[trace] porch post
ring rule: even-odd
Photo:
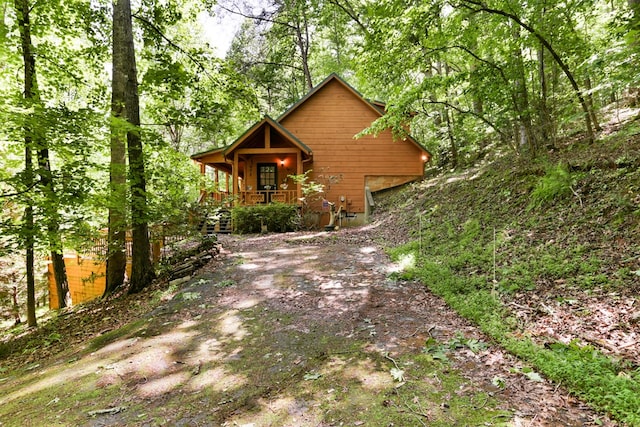
[[[232,186],[232,194],[234,198],[234,206],[238,206],[239,205],[239,201],[237,196],[238,194],[238,153],[234,152],[233,168],[232,173],[233,173]]]
[[[296,174],[298,175],[302,175],[303,171],[302,154],[300,150],[298,150],[297,153],[297,159],[296,163],[297,165],[297,169]],[[299,201],[302,197],[302,183],[298,180],[297,187],[297,201],[295,202],[299,203]]]
[[[200,201],[201,201],[205,200],[207,195],[206,192],[205,178],[206,176],[206,165],[203,160],[200,164],[200,171],[202,179],[201,178],[200,189]]]

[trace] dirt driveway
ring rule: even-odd
[[[450,310],[422,284],[398,279],[398,268],[372,239],[376,232],[369,227],[329,233],[294,233],[244,237],[221,236],[222,253],[137,325],[90,353],[38,373],[38,379],[15,385],[13,394],[0,399],[1,403],[24,398],[25,406],[3,425],[48,425],[313,426],[380,426],[469,425],[555,426],[612,425],[605,417],[596,414],[554,384],[533,375],[517,361],[486,341],[482,334]],[[45,402],[35,402],[31,410],[27,398],[34,389],[45,389],[57,377],[57,397],[47,404],[48,423],[33,422]],[[91,396],[90,402],[81,404],[81,392]],[[59,384],[69,384],[68,392]]]

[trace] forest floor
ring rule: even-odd
[[[545,380],[499,348],[418,282],[398,279],[399,265],[392,263],[379,245],[380,231],[375,225],[329,233],[291,233],[244,237],[222,236],[222,253],[180,289],[165,291],[155,308],[124,328],[108,332],[102,331],[100,311],[85,311],[77,333],[101,336],[90,342],[66,344],[48,358],[24,353],[9,357],[0,386],[0,426],[75,425],[98,426],[132,425],[247,426],[377,426],[466,425],[559,426],[614,425],[606,417],[595,412],[564,391],[562,386]],[[127,306],[115,307],[109,317],[127,319]]]
[[[512,155],[477,161],[474,168],[440,174],[416,184],[377,195],[374,222],[367,227],[345,228],[333,233],[294,233],[220,237],[221,253],[188,281],[177,285],[161,281],[141,294],[91,302],[51,315],[36,331],[18,327],[4,332],[0,340],[0,426],[362,426],[529,426],[640,425],[640,243],[640,121],[635,110],[626,117],[617,114],[604,124],[599,141],[591,144],[571,138],[559,142],[536,162]]]

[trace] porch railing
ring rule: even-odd
[[[287,190],[275,189],[273,190],[240,191],[240,196],[241,204],[246,205],[252,205],[269,203],[274,202],[288,204],[297,204],[297,190]]]
[[[210,192],[202,191],[199,196],[198,201],[200,203],[210,200],[221,202],[227,201],[231,196],[230,192],[224,191]]]

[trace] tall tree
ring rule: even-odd
[[[28,197],[24,215],[24,224],[23,228],[26,256],[27,303],[27,318],[28,326],[33,327],[37,326],[35,311],[35,286],[34,263],[35,230],[34,221],[33,204]],[[21,36],[22,53],[24,60],[24,98],[28,103],[33,97],[33,77],[35,64],[31,50],[30,23],[30,8],[27,0],[16,0],[15,5]],[[24,183],[27,188],[33,187],[34,176],[33,169],[33,148],[32,133],[29,122],[25,120],[24,129],[25,163]]]
[[[49,156],[49,147],[42,130],[38,130],[34,114],[41,113],[43,109],[36,78],[36,64],[31,35],[31,22],[30,15],[32,8],[28,0],[16,0],[16,11],[18,19],[24,68],[24,96],[26,107],[35,111],[25,119],[25,144],[27,169],[31,169],[32,157],[31,150],[35,150],[37,155],[39,182],[46,200],[48,209],[46,217],[47,234],[58,296],[58,308],[69,306],[71,302],[62,247],[62,240],[60,235],[58,198],[55,189]],[[33,220],[32,211],[26,216],[29,223]],[[27,229],[33,228],[33,224],[27,224]],[[29,259],[28,264],[33,262]],[[33,256],[32,252],[29,257]]]
[[[106,275],[105,296],[115,292],[123,285],[126,272],[126,229],[127,225],[126,214],[127,199],[126,190],[126,132],[116,119],[124,117],[125,109],[122,101],[126,89],[122,78],[116,78],[117,69],[114,65],[113,69],[111,114],[113,118],[111,125],[110,150],[108,210],[108,243],[106,265]]]
[[[151,259],[146,196],[146,183],[143,146],[140,131],[140,120],[137,73],[132,24],[131,5],[129,0],[115,0],[113,11],[113,103],[124,107],[124,117],[128,123],[127,130],[127,152],[129,163],[129,171],[128,176],[131,201],[132,245],[132,271],[130,281],[129,293],[135,293],[140,291],[150,284],[155,275]]]
[[[108,214],[108,248],[106,266],[106,277],[105,296],[114,293],[123,285],[126,272],[126,230],[127,226],[126,213],[127,202],[126,185],[126,141],[128,132],[126,100],[128,87],[128,81],[131,77],[127,75],[128,52],[126,51],[127,35],[124,22],[127,18],[125,14],[131,13],[122,2],[113,3],[112,50],[112,74],[111,121]]]
[[[265,88],[263,97],[267,99],[268,113],[273,114],[272,109],[279,113],[287,106],[298,99],[314,85],[312,65],[314,31],[319,23],[319,2],[312,0],[274,0],[267,3],[259,13],[255,13],[242,2],[219,2],[218,7],[227,12],[242,16],[252,21],[253,25],[245,23],[232,44],[228,58],[251,72]],[[250,34],[255,34],[252,40]]]

